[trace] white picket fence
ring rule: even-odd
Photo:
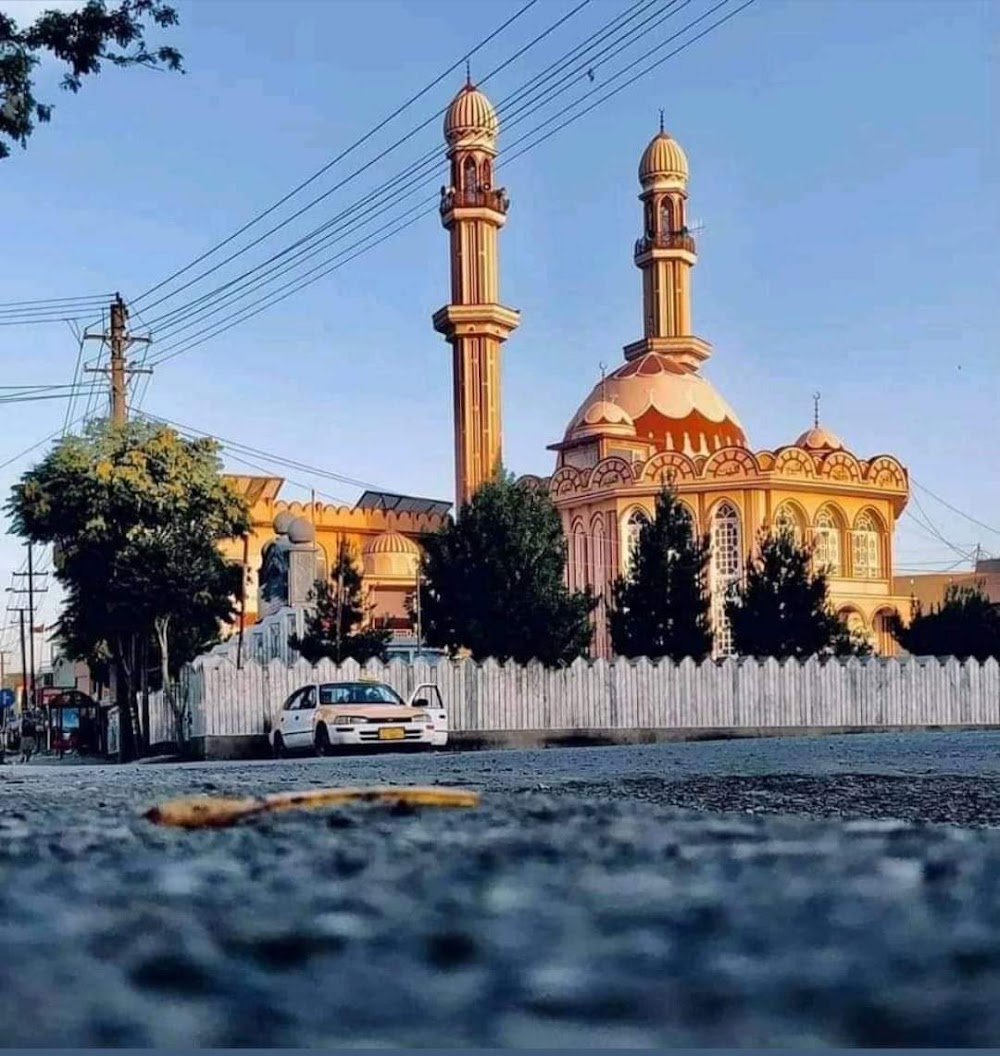
[[[227,658],[185,669],[182,686],[190,708],[189,737],[230,737],[266,734],[290,693],[307,682],[350,680],[362,674],[385,681],[406,698],[419,683],[436,683],[447,707],[452,731],[476,733],[833,727],[1000,725],[1000,664],[991,659],[986,662],[908,658],[792,661],[729,659],[703,662],[578,660],[564,669],[469,661],[370,663],[363,668],[351,661],[338,668],[326,660],[314,668],[301,660],[290,666],[276,659],[265,665],[252,660],[239,669]],[[158,695],[151,702],[152,742],[174,740],[174,722]]]

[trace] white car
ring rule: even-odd
[[[370,746],[387,748],[409,746],[432,748],[445,746],[448,736],[447,714],[436,685],[429,683],[418,685],[407,703],[389,686],[383,682],[358,680],[350,682],[313,683],[300,687],[283,704],[278,722],[269,735],[272,754],[278,758],[289,752],[312,750],[323,756],[339,748]]]

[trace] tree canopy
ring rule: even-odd
[[[919,603],[915,603],[911,621],[907,626],[897,617],[892,621],[891,630],[898,643],[913,656],[954,656],[960,659],[975,658],[981,662],[991,657],[1000,658],[1000,606],[990,600],[981,583],[969,586],[952,584],[947,589],[942,603],[931,607],[930,612],[924,612]]]
[[[813,569],[811,548],[798,543],[790,529],[782,528],[774,533],[765,533],[760,540],[757,554],[750,560],[743,583],[735,585],[725,607],[736,653],[760,658],[767,657],[804,659],[813,655],[826,656],[867,655],[871,650],[867,641],[851,632],[843,618],[833,611],[829,603],[827,575],[823,569]]]
[[[371,626],[370,619],[373,607],[364,603],[362,577],[349,546],[342,541],[338,550],[337,560],[329,580],[320,580],[315,583],[311,596],[313,608],[306,618],[306,630],[304,636],[291,635],[289,644],[313,665],[325,657],[339,664],[351,658],[362,664],[371,659],[378,659],[384,662],[388,659],[387,647],[392,635],[390,630]]]
[[[707,576],[710,549],[707,537],[696,538],[689,513],[670,488],[664,488],[656,498],[654,518],[642,525],[627,574],[614,582],[608,620],[614,652],[627,657],[669,657],[677,662],[688,656],[700,661],[712,651],[712,634]]]
[[[67,436],[16,484],[7,506],[14,532],[34,542],[54,546],[54,572],[66,594],[58,635],[68,652],[89,660],[107,660],[117,677],[123,721],[123,749],[129,750],[138,646],[153,637],[159,647],[164,680],[216,638],[220,621],[232,618],[234,593],[239,589],[239,570],[228,565],[217,548],[221,540],[240,536],[250,529],[245,501],[223,481],[216,442],[207,439],[187,440],[168,427],[133,421],[117,427],[104,422],[92,424],[82,436]]]
[[[429,646],[447,649],[452,655],[466,648],[477,661],[489,657],[523,663],[536,659],[553,666],[569,662],[587,652],[593,632],[590,616],[597,602],[590,591],[572,592],[565,586],[566,547],[559,514],[546,492],[518,483],[501,469],[494,479],[483,484],[454,520],[426,539],[420,600],[424,640]]]
[[[182,55],[171,46],[148,47],[145,38],[147,20],[161,29],[178,23],[176,9],[160,0],[122,0],[112,8],[103,0],[90,0],[78,9],[71,11],[47,10],[30,25],[20,27],[11,15],[0,11],[0,159],[9,156],[12,142],[25,147],[37,123],[46,123],[52,118],[53,104],[38,101],[34,94],[35,71],[43,56],[47,54],[62,62],[66,68],[61,84],[64,89],[76,93],[82,86],[84,77],[100,72],[105,62],[119,67],[141,66],[182,71]]]

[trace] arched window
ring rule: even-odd
[[[624,573],[628,574],[630,569],[634,552],[638,544],[642,527],[649,522],[648,516],[642,509],[636,508],[630,512],[625,522],[623,544],[623,559],[622,563]]]
[[[724,501],[717,506],[712,517],[711,530],[711,581],[712,611],[715,640],[715,652],[719,655],[729,655],[733,648],[731,630],[725,615],[725,603],[730,585],[739,580],[743,572],[741,529],[739,514],[732,502]]]
[[[476,160],[470,156],[465,159],[463,167],[463,190],[467,192],[474,192],[478,190],[478,178]]]
[[[660,206],[660,232],[664,235],[669,235],[674,230],[673,215],[673,205],[669,198],[666,197],[662,199]]]
[[[592,522],[591,532],[593,583],[599,593],[605,589],[609,575],[608,543],[606,526],[603,516],[598,515]]]
[[[488,158],[483,160],[481,168],[481,186],[483,190],[489,190],[492,185],[492,169],[490,160]]]
[[[879,578],[882,572],[880,532],[874,519],[868,512],[864,512],[856,519],[852,535],[852,551],[853,575],[857,578]]]
[[[877,612],[873,621],[873,630],[875,650],[878,655],[885,656],[894,656],[897,651],[897,645],[892,630],[894,611],[887,609]]]
[[[572,532],[571,567],[570,581],[577,588],[581,588],[588,582],[587,567],[587,554],[585,529],[581,521],[577,521],[574,525]]]
[[[801,545],[803,538],[803,519],[798,509],[789,502],[784,502],[778,508],[774,517],[774,524],[777,532],[790,532],[797,543]]]
[[[839,576],[842,572],[840,537],[840,525],[830,509],[824,506],[816,516],[814,527],[814,549],[813,556],[816,567],[831,576]]]
[[[871,633],[863,617],[857,610],[851,609],[845,609],[840,612],[840,616],[845,620],[846,627],[854,639],[861,640],[867,640],[871,643]]]

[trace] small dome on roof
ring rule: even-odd
[[[377,578],[405,578],[413,581],[416,574],[421,554],[420,548],[414,541],[398,532],[386,531],[367,542],[363,549],[363,570],[365,575]]]
[[[295,519],[293,514],[286,510],[278,513],[273,520],[273,530],[278,535],[287,535],[291,525]]]
[[[306,517],[300,516],[294,518],[289,525],[287,533],[290,541],[296,544],[305,544],[315,541],[315,527]]]
[[[445,113],[443,131],[446,140],[450,147],[463,146],[492,146],[499,130],[499,125],[496,111],[487,97],[469,81],[456,95]]]
[[[680,145],[667,133],[661,130],[650,142],[642,156],[639,168],[639,180],[644,188],[660,183],[679,182],[683,183],[687,181],[689,172],[687,159]]]
[[[794,446],[813,451],[822,451],[843,450],[845,445],[837,435],[823,426],[817,424],[799,436]]]
[[[586,405],[570,424],[567,434],[567,439],[580,439],[599,435],[625,437],[633,437],[637,434],[634,421],[625,409],[616,403],[607,400],[599,399],[593,403]]]

